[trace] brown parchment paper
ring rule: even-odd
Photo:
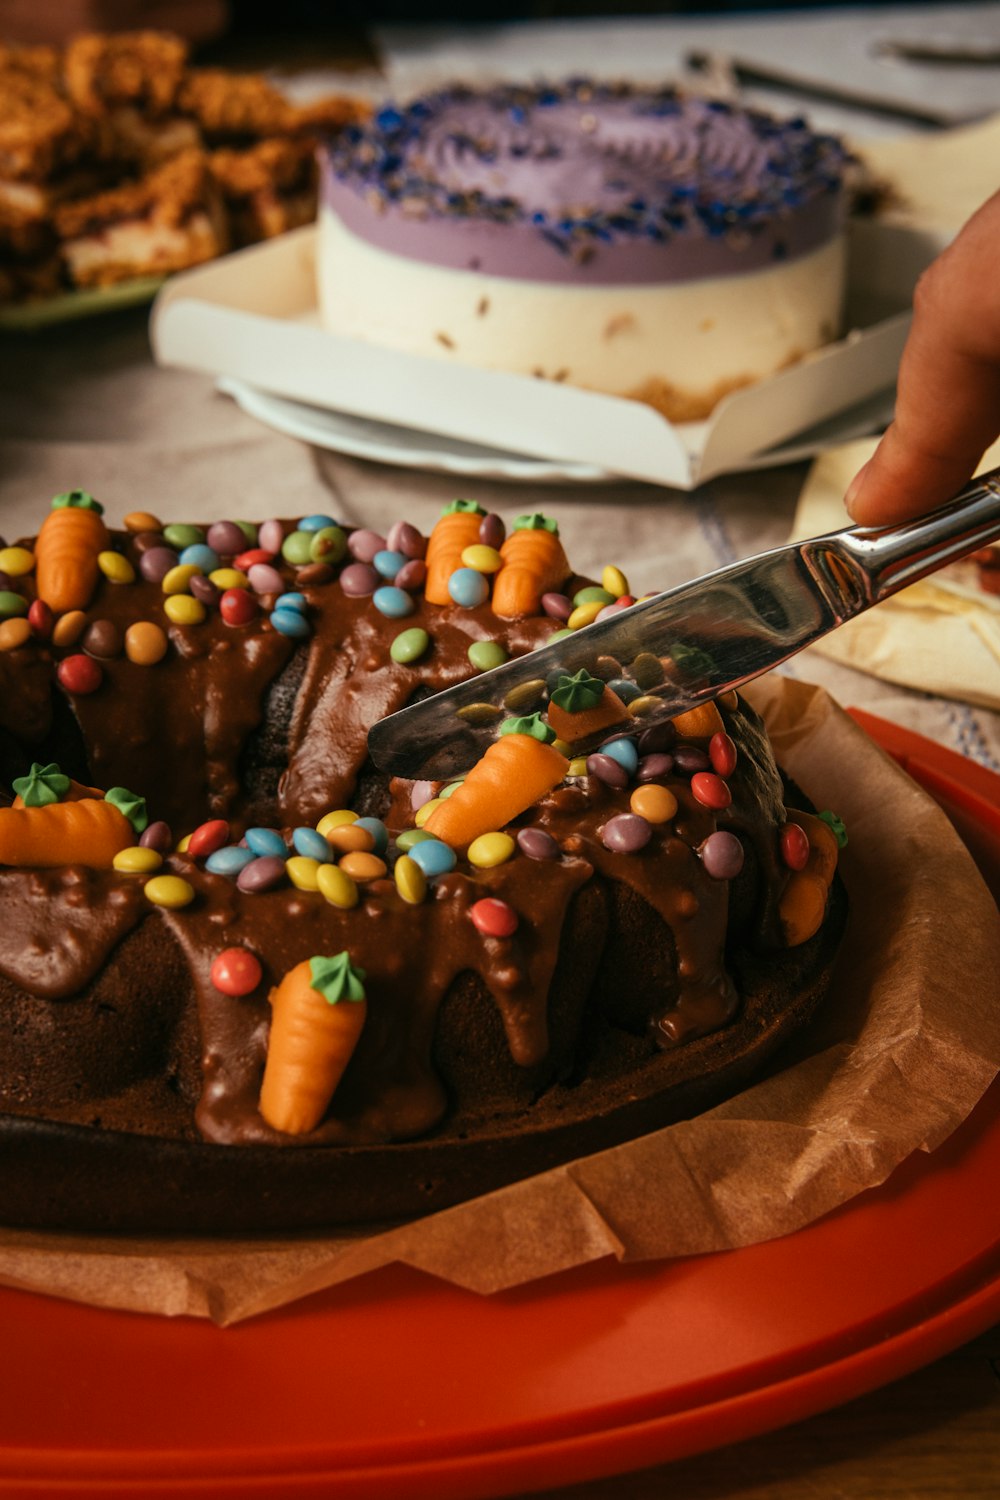
[[[608,1255],[624,1260],[672,1257],[744,1246],[794,1231],[884,1178],[913,1150],[933,1151],[967,1116],[1000,1068],[1000,914],[945,814],[870,741],[822,690],[772,675],[748,693],[766,717],[781,763],[818,805],[841,812],[850,833],[841,868],[851,899],[851,915],[829,1003],[780,1071],[696,1118],[416,1222],[352,1234],[231,1241],[72,1237],[12,1230],[0,1231],[0,1282],[102,1306],[235,1322],[397,1260],[483,1294]]]

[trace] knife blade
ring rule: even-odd
[[[584,754],[614,734],[642,730],[743,684],[778,666],[831,631],[906,586],[1000,536],[1000,468],[968,484],[946,507],[893,527],[847,529],[769,550],[637,603],[554,642],[407,707],[372,726],[368,736],[369,753],[378,768],[406,778],[444,780],[462,773],[486,752],[505,716],[543,705],[559,677],[583,671],[609,682],[627,703],[632,723],[573,744],[573,754]]]

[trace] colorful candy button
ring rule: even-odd
[[[430,879],[449,873],[456,865],[456,855],[453,849],[441,840],[429,836],[425,841],[413,845],[409,850],[409,857],[415,861]]]
[[[404,853],[396,861],[393,872],[396,888],[403,900],[412,905],[420,904],[425,900],[427,891],[427,878],[425,873],[417,862]]]
[[[269,857],[283,859],[287,858],[288,852],[286,842],[277,830],[266,827],[253,827],[246,830],[245,839],[247,846],[253,854],[259,857]]]
[[[448,593],[454,603],[465,608],[474,608],[485,602],[489,595],[489,582],[484,574],[468,567],[461,567],[454,570],[448,579]]]
[[[353,850],[341,857],[339,869],[357,883],[363,884],[380,878],[387,874],[387,866],[384,860],[372,852],[360,850]]]
[[[702,844],[698,850],[704,869],[712,878],[720,880],[732,880],[742,871],[744,860],[743,846],[737,836],[725,830],[718,830],[710,835]]]
[[[127,628],[124,639],[125,653],[129,660],[138,665],[154,665],[162,659],[168,649],[169,641],[166,633],[156,622],[146,621],[138,621]]]
[[[10,617],[0,622],[0,651],[4,652],[17,649],[23,646],[31,639],[33,634],[31,625],[28,619],[24,617]]]
[[[176,875],[153,875],[146,883],[144,889],[145,896],[152,904],[171,910],[181,909],[189,905],[194,899],[195,891],[189,882]]]
[[[333,857],[331,846],[327,839],[315,829],[305,826],[300,826],[293,831],[292,838],[293,847],[298,855],[312,859],[320,863],[330,862]]]
[[[57,667],[57,677],[62,687],[72,695],[88,695],[96,691],[103,683],[103,672],[98,662],[91,657],[81,653],[64,657]]]
[[[484,936],[498,938],[508,938],[517,930],[518,920],[516,912],[504,901],[498,898],[486,897],[474,903],[469,909],[469,916],[479,932]]]
[[[164,601],[164,612],[171,623],[181,626],[191,626],[203,623],[207,613],[205,604],[191,594],[171,594]]]
[[[652,824],[660,824],[668,822],[675,816],[678,806],[677,799],[669,789],[653,782],[636,787],[630,798],[630,810]]]
[[[490,546],[481,543],[468,546],[461,552],[461,562],[463,567],[472,569],[477,572],[488,575],[498,572],[503,565],[503,558],[498,550]]]
[[[358,814],[348,809],[336,809],[328,812],[321,818],[316,826],[318,832],[325,837],[329,836],[330,830],[343,825],[357,821]]]
[[[375,589],[372,595],[372,601],[376,609],[387,618],[394,619],[404,618],[414,612],[415,600],[403,590],[392,585],[385,585]]]
[[[474,641],[468,648],[468,658],[472,665],[480,671],[487,671],[503,664],[508,660],[508,654],[504,647],[498,642],[488,640]]]
[[[0,547],[0,572],[6,573],[11,578],[21,577],[32,572],[35,566],[35,554],[29,549],[17,546]]]
[[[516,848],[514,839],[505,833],[497,831],[484,833],[473,840],[468,847],[467,856],[469,863],[479,868],[491,868],[506,862],[513,854]]]
[[[409,664],[419,659],[426,653],[430,643],[429,633],[421,627],[411,627],[395,637],[390,647],[390,657],[399,664]]]
[[[331,864],[320,864],[317,870],[317,887],[320,893],[328,903],[341,909],[350,909],[358,905],[359,895],[357,884],[350,874],[337,865]]]
[[[318,891],[318,871],[320,867],[320,862],[313,858],[296,854],[287,859],[285,866],[287,874],[293,885],[298,889],[308,891]]]
[[[708,771],[700,771],[692,775],[691,784],[692,791],[697,801],[714,810],[721,810],[731,805],[732,797],[728,785],[720,776]]]
[[[634,813],[623,813],[612,817],[601,830],[601,838],[606,848],[614,852],[637,853],[647,845],[652,835],[652,825],[643,817]]]
[[[211,965],[210,974],[211,981],[215,988],[225,995],[236,998],[248,995],[262,982],[262,966],[257,956],[244,947],[231,947],[218,954]]]
[[[139,845],[127,847],[116,854],[113,860],[113,867],[116,871],[133,874],[146,874],[154,872],[162,867],[163,855],[155,849]]]

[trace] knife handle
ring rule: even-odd
[[[875,604],[955,560],[1000,537],[1000,468],[988,472],[969,482],[951,501],[934,512],[890,527],[849,529],[835,535],[846,557],[861,569],[867,583],[865,604]]]

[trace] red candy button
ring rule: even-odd
[[[225,820],[218,819],[208,821],[197,827],[189,837],[186,852],[193,857],[206,857],[224,846],[229,841],[229,825]]]
[[[227,625],[236,626],[247,624],[256,616],[259,607],[257,601],[249,591],[241,587],[234,587],[223,591],[219,601],[220,614]]]
[[[729,806],[732,800],[730,791],[725,781],[713,772],[702,771],[694,774],[691,779],[692,792],[696,800],[705,806],[719,811]]]
[[[478,931],[485,936],[503,938],[511,936],[517,928],[518,918],[514,910],[505,902],[497,898],[482,898],[471,906],[469,914]]]
[[[28,622],[35,637],[41,640],[48,640],[52,633],[54,625],[54,614],[50,607],[42,600],[35,598],[29,607],[27,615]]]
[[[708,748],[709,757],[714,771],[721,777],[726,777],[734,771],[737,759],[737,752],[735,744],[728,734],[723,731],[718,731],[711,737]]]
[[[221,993],[234,997],[244,996],[252,992],[261,982],[262,968],[256,956],[245,948],[234,947],[222,951],[212,963],[210,974],[212,983]]]
[[[244,573],[248,572],[250,567],[260,563],[269,564],[274,561],[275,553],[263,548],[254,548],[242,552],[233,558],[233,566]]]
[[[793,870],[798,871],[804,869],[809,860],[810,846],[807,834],[798,824],[788,823],[783,826],[780,836],[780,845],[782,857],[786,865]]]
[[[95,692],[100,686],[103,680],[103,671],[94,659],[81,653],[66,657],[58,665],[57,676],[60,683],[67,692],[77,695],[85,695]]]

